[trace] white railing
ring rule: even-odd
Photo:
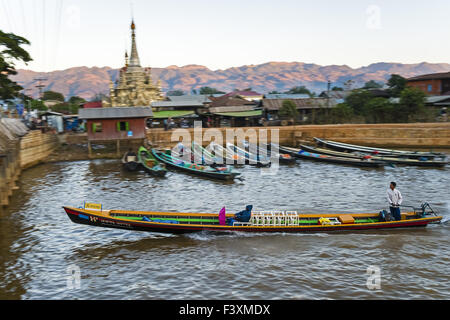
[[[247,223],[238,222],[234,222],[234,225],[238,226],[239,225],[264,226],[294,226],[299,225],[299,214],[295,211],[252,211],[250,221]]]

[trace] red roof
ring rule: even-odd
[[[102,102],[100,101],[96,101],[94,102],[88,102],[83,105],[83,108],[87,109],[88,108],[102,108]]]

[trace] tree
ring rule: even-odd
[[[64,103],[57,104],[51,107],[52,111],[58,112],[66,114],[78,114],[79,106],[79,105],[67,103],[64,102]]]
[[[373,96],[369,91],[361,89],[357,89],[359,90],[354,90],[345,100],[346,104],[350,107],[352,108],[353,112],[357,115],[364,115],[362,116],[366,115],[364,114],[366,110],[365,106],[368,101],[373,98]]]
[[[349,123],[353,116],[354,115],[353,110],[350,106],[344,103],[342,103],[331,109],[330,116],[330,120],[334,123]]]
[[[15,97],[23,88],[15,82],[9,79],[9,76],[18,74],[15,68],[15,61],[21,61],[26,63],[32,60],[28,52],[21,47],[23,45],[28,45],[31,43],[26,39],[11,33],[6,33],[0,30],[0,98],[5,99],[10,99]]]
[[[215,88],[213,88],[205,86],[206,87],[201,87],[199,92],[203,95],[220,94],[225,94],[225,92],[220,91]]]
[[[45,111],[49,110],[48,109],[43,102],[44,101],[38,100],[31,100],[30,105],[31,110]]]
[[[405,117],[408,117],[404,120],[417,120],[423,118],[426,114],[425,103],[425,99],[426,95],[423,91],[417,88],[407,87],[401,92],[400,97],[400,107],[403,112]]]
[[[82,104],[86,102],[86,100],[80,97],[76,96],[72,96],[68,101],[69,103],[74,105],[78,105]]]
[[[295,104],[292,100],[284,100],[282,103],[282,107],[280,108],[278,113],[280,117],[283,117],[293,119],[297,119],[299,115],[298,111]]]
[[[46,91],[43,93],[43,97],[42,100],[46,101],[50,100],[54,100],[64,102],[65,100],[64,95],[58,92],[52,91],[48,90],[50,91]]]
[[[378,89],[383,87],[383,85],[373,80],[369,80],[371,81],[366,82],[363,88],[366,89]]]
[[[343,91],[343,88],[341,87],[333,86],[335,87],[331,88],[331,91]]]
[[[352,90],[352,88],[355,83],[356,82],[350,79],[344,82],[344,87],[347,91]]]
[[[185,93],[181,90],[171,90],[173,91],[169,91],[165,94],[168,96],[183,96],[184,94]]]
[[[275,90],[274,91],[270,91],[269,94],[279,94],[281,93]]]
[[[314,96],[313,95],[305,86],[298,86],[290,89],[290,90],[284,93],[291,94],[306,94],[310,96]]]
[[[372,123],[380,123],[397,122],[397,118],[395,112],[395,108],[392,103],[390,103],[388,99],[381,97],[375,97],[370,99],[365,103],[364,108],[364,115],[367,122]]]
[[[396,74],[392,74],[390,78],[387,83],[389,89],[388,89],[392,97],[399,97],[402,91],[406,88],[407,82],[406,78]]]

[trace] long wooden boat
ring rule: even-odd
[[[165,176],[167,172],[167,169],[166,169],[164,164],[159,162],[153,155],[152,153],[148,151],[145,147],[141,146],[138,151],[138,160],[140,164],[141,164],[145,171],[154,176],[161,177]]]
[[[332,156],[342,157],[347,158],[357,159],[361,160],[369,157],[373,160],[385,162],[390,164],[407,165],[412,166],[435,167],[443,167],[449,163],[446,161],[442,161],[430,159],[426,160],[415,159],[403,158],[396,158],[380,156],[369,155],[365,155],[360,153],[353,153],[336,151],[328,149],[309,146],[304,145],[300,145],[301,149],[310,152]]]
[[[197,164],[190,162],[184,161],[183,159],[177,158],[158,150],[152,148],[152,153],[158,161],[160,161],[164,163],[168,166],[179,170],[184,172],[193,174],[209,178],[223,180],[232,181],[240,173],[232,172],[233,166],[227,166],[226,168],[220,167],[216,167],[205,165]]]
[[[415,159],[423,159],[421,160],[438,158],[445,159],[446,155],[442,153],[429,152],[409,151],[395,150],[391,149],[377,148],[349,144],[333,141],[321,139],[315,137],[314,139],[319,146],[324,146],[331,149],[339,151],[355,152],[360,152],[378,155],[393,157],[401,157]]]
[[[136,156],[128,156],[128,152],[124,154],[121,160],[122,166],[126,171],[130,171],[131,172],[136,171],[140,169],[140,164],[138,161]]]
[[[218,213],[194,213],[139,211],[119,210],[96,210],[64,206],[63,208],[72,222],[82,224],[100,227],[114,228],[130,230],[181,234],[204,231],[233,232],[252,232],[271,233],[275,232],[290,233],[302,233],[352,231],[420,227],[424,227],[431,223],[439,223],[443,217],[422,212],[402,212],[402,220],[394,221],[385,221],[384,213],[328,214],[303,214],[296,211],[270,211],[252,212],[250,218],[247,222],[239,221],[237,215],[228,213],[221,219],[226,223],[220,222]]]
[[[281,153],[273,151],[275,149],[272,145],[260,143],[260,146],[254,144],[244,139],[243,143],[244,147],[251,153],[256,154],[261,154],[270,159],[273,157],[278,158],[279,163],[286,164],[295,164],[296,162],[296,158],[291,155],[287,153]]]
[[[255,165],[258,167],[270,167],[271,165],[270,158],[251,153],[237,146],[230,143],[226,143],[226,149],[244,158],[246,162],[245,161],[246,164]]]
[[[387,163],[380,161],[376,161],[369,159],[356,159],[340,157],[332,156],[321,154],[312,153],[301,149],[293,148],[282,146],[278,147],[282,152],[286,152],[296,157],[303,159],[322,162],[326,162],[339,164],[356,166],[363,167],[372,167],[377,168],[385,166]]]
[[[225,148],[221,145],[214,142],[212,142],[209,146],[211,154],[215,156],[215,157],[222,158],[224,159],[224,163],[228,164],[232,164],[237,167],[238,166],[244,166],[246,162],[245,158],[237,154],[233,151],[229,150]]]

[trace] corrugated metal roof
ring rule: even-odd
[[[152,108],[153,107],[163,107],[161,108],[168,107],[174,108],[181,107],[201,107],[205,105],[201,102],[180,100],[177,101],[155,101],[151,103]]]
[[[217,107],[213,107],[209,108],[209,112],[213,113],[222,112],[234,112],[251,111],[255,109],[255,105],[241,105],[237,106],[229,106]]]
[[[169,111],[171,110],[167,111],[164,111],[154,112],[154,116],[152,116],[156,119],[161,119],[170,118],[168,117],[174,118],[185,117],[194,115],[194,111],[183,110]]]
[[[266,94],[264,97],[264,99],[307,99],[311,97],[307,94]]]
[[[246,96],[244,97],[253,96],[261,96],[263,95],[259,93],[254,91],[233,91],[224,95],[227,96]]]
[[[153,113],[151,107],[110,107],[108,108],[102,108],[80,109],[79,112],[79,119],[99,119],[122,118],[137,118],[152,117]]]
[[[170,101],[188,103],[186,102],[195,103],[193,102],[201,104],[206,103],[210,103],[211,101],[208,95],[184,95],[180,96],[167,96],[167,97]]]
[[[414,77],[406,79],[409,81],[414,81],[431,80],[435,80],[450,79],[450,72],[445,72],[447,73],[439,73],[427,74]]]
[[[224,116],[235,117],[246,117],[261,116],[262,114],[262,110],[254,110],[252,111],[233,112],[223,112],[221,113],[217,112],[213,114]]]
[[[279,110],[282,106],[283,102],[287,100],[292,101],[296,105],[297,109],[309,109],[328,108],[328,99],[329,101],[329,108],[333,107],[337,104],[335,99],[319,98],[310,98],[308,99],[263,99],[263,108],[267,110]]]
[[[450,95],[443,95],[441,96],[430,96],[426,97],[426,102],[429,103],[436,103],[444,101],[450,99]]]

